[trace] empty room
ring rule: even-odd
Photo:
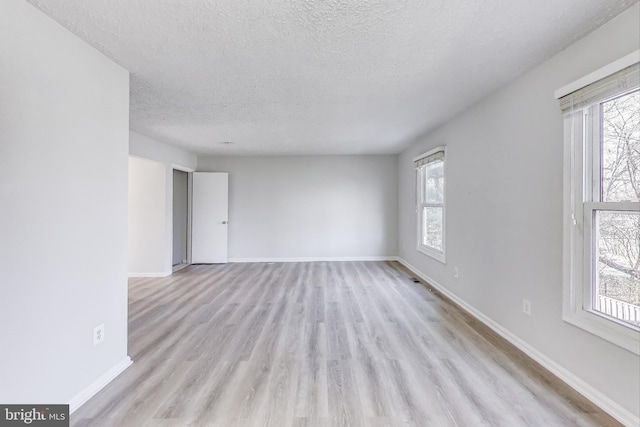
[[[271,426],[278,427],[381,426],[640,426],[640,4],[636,0],[488,1],[346,0],[1,0],[0,15],[0,425],[143,426]]]

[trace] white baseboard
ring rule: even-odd
[[[397,261],[399,257],[393,256],[366,256],[362,257],[295,257],[273,258],[229,258],[228,263],[253,263],[276,262],[307,262],[330,261]]]
[[[417,276],[427,282],[462,308],[468,313],[484,324],[534,360],[603,410],[626,426],[640,426],[640,418],[627,410],[592,386],[551,359],[537,350],[521,339],[482,313],[437,282],[403,259],[398,257],[398,261]]]
[[[136,277],[140,278],[149,277],[166,277],[172,274],[172,270],[168,272],[164,272],[144,273],[128,273],[128,277]]]
[[[80,407],[109,383],[133,363],[130,357],[127,356],[98,378],[91,384],[75,396],[69,401],[69,408],[71,414]]]

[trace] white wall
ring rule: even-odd
[[[397,249],[397,156],[283,156],[279,157],[198,157],[198,172],[229,172],[229,260],[249,259],[370,258],[395,256]]]
[[[168,171],[172,172],[171,166],[175,165],[186,168],[195,170],[197,163],[197,156],[189,152],[183,150],[163,143],[134,131],[130,129],[130,136],[129,151],[130,155],[157,161],[163,163],[169,167]]]
[[[416,142],[399,156],[399,255],[415,267],[556,365],[583,381],[587,390],[619,410],[618,414],[638,417],[640,410],[640,361],[638,356],[562,321],[562,259],[563,121],[554,90],[638,48],[640,43],[638,19],[639,11],[637,4],[629,10],[434,132]],[[416,251],[416,226],[414,202],[415,174],[411,158],[433,147],[447,144],[447,266]],[[532,317],[525,316],[520,308],[523,297],[532,302]],[[456,265],[460,270],[460,279],[454,279],[452,272]]]
[[[127,172],[129,88],[128,73],[23,0],[2,0],[0,17],[0,250],[0,403],[67,403],[110,369],[127,363]],[[92,344],[93,327],[105,323],[105,341],[97,347]]]
[[[128,269],[130,276],[162,276],[165,269],[164,261],[165,253],[166,188],[165,183],[166,166],[160,162],[134,157],[129,157],[129,183],[128,252],[129,256]]]
[[[194,171],[197,165],[197,157],[193,154],[165,144],[130,130],[130,139],[129,152],[131,156],[152,160],[162,163],[164,167],[162,182],[164,189],[164,196],[162,200],[165,206],[163,210],[164,214],[161,250],[162,254],[161,269],[152,271],[137,271],[129,270],[131,277],[143,273],[142,275],[158,275],[163,276],[170,275],[172,271],[173,235],[173,167]],[[139,253],[132,255],[136,257],[145,257],[144,252],[155,254],[158,248],[154,243],[148,242],[145,244],[141,244],[138,248]],[[153,192],[157,197],[161,197],[159,193]],[[157,265],[156,260],[153,265]],[[160,201],[156,200],[154,204]],[[135,233],[135,230],[130,230]]]

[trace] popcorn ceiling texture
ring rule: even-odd
[[[27,0],[131,72],[131,128],[140,133],[200,154],[350,154],[399,152],[419,135],[424,134],[637,2],[629,0],[281,0]],[[234,145],[222,145],[221,141],[233,141]]]

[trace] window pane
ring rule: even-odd
[[[596,288],[594,306],[596,310],[628,322],[640,325],[640,212],[598,211],[596,215],[597,239],[597,259]]]
[[[440,251],[442,251],[442,237],[443,207],[423,207],[423,227],[422,244]]]
[[[602,127],[601,165],[601,195],[602,201],[640,201],[640,91],[636,91],[611,100],[601,104]]]
[[[425,166],[424,179],[425,179],[424,184],[424,199],[426,203],[443,203],[443,188],[444,176],[443,171],[444,161],[436,161]]]

